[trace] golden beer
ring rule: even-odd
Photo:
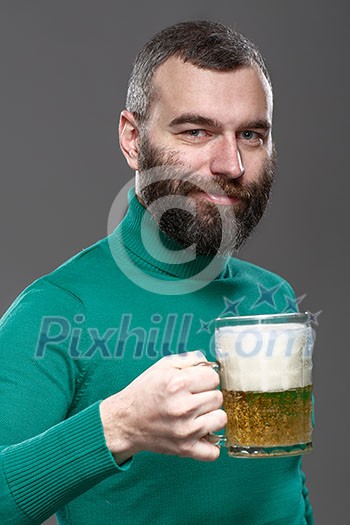
[[[226,435],[229,446],[248,447],[262,447],[289,446],[297,444],[306,444],[311,442],[312,426],[312,385],[301,388],[294,388],[286,391],[270,392],[254,392],[232,391],[223,390],[224,402],[223,406],[228,416],[228,423],[226,429]]]

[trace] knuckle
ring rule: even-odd
[[[180,452],[181,456],[186,457],[188,457],[192,455],[193,453],[193,443],[188,441],[183,441],[180,446]]]
[[[171,403],[168,411],[170,417],[176,419],[180,419],[186,416],[187,412],[186,408],[181,404],[177,403]]]
[[[168,417],[175,420],[175,423],[183,423],[191,418],[196,408],[192,398],[189,396],[169,396],[167,399],[167,409],[166,407]]]
[[[186,425],[180,424],[178,424],[174,426],[173,432],[174,436],[177,440],[186,440],[187,436],[188,438],[189,433]],[[184,441],[180,444],[180,446],[181,448],[185,446],[186,442]]]
[[[167,390],[170,395],[173,395],[178,393],[186,389],[186,383],[183,377],[180,376],[180,374],[172,374],[168,380],[167,385]]]

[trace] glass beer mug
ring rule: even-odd
[[[313,410],[312,399],[312,353],[314,340],[312,327],[307,313],[282,314],[220,318],[216,319],[215,334],[215,349],[224,401],[223,407],[228,417],[224,436],[210,435],[210,441],[226,446],[230,457],[268,457],[304,454],[312,449]]]

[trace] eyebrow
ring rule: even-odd
[[[169,126],[174,127],[179,126],[185,124],[192,124],[200,126],[221,127],[222,125],[218,120],[198,114],[190,113],[184,113],[170,121]],[[268,131],[271,129],[271,124],[268,120],[264,119],[258,119],[243,123],[240,127],[242,129],[256,129]]]
[[[254,129],[258,129],[268,131],[272,128],[271,123],[266,119],[258,119],[256,120],[248,121],[241,126],[241,129],[249,129],[253,128]]]
[[[184,113],[177,117],[172,120],[169,124],[170,127],[175,127],[184,124],[191,124],[203,126],[220,127],[221,123],[215,119],[203,116],[199,114],[189,113]]]

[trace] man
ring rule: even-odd
[[[273,175],[274,151],[271,134],[272,114],[271,83],[261,55],[252,43],[227,27],[211,22],[185,22],[163,30],[147,44],[136,59],[128,90],[127,109],[121,113],[119,133],[121,149],[130,167],[136,171],[135,188],[129,191],[129,209],[123,221],[113,233],[26,288],[3,317],[1,327],[1,508],[1,523],[38,523],[56,512],[59,524],[176,524],[219,523],[300,525],[314,522],[299,457],[249,461],[230,458],[208,439],[208,434],[222,429],[226,423],[218,377],[212,366],[213,319],[221,315],[271,313],[289,310],[294,296],[290,286],[278,276],[232,257],[259,221],[267,204]],[[271,300],[263,299],[267,289]]]

